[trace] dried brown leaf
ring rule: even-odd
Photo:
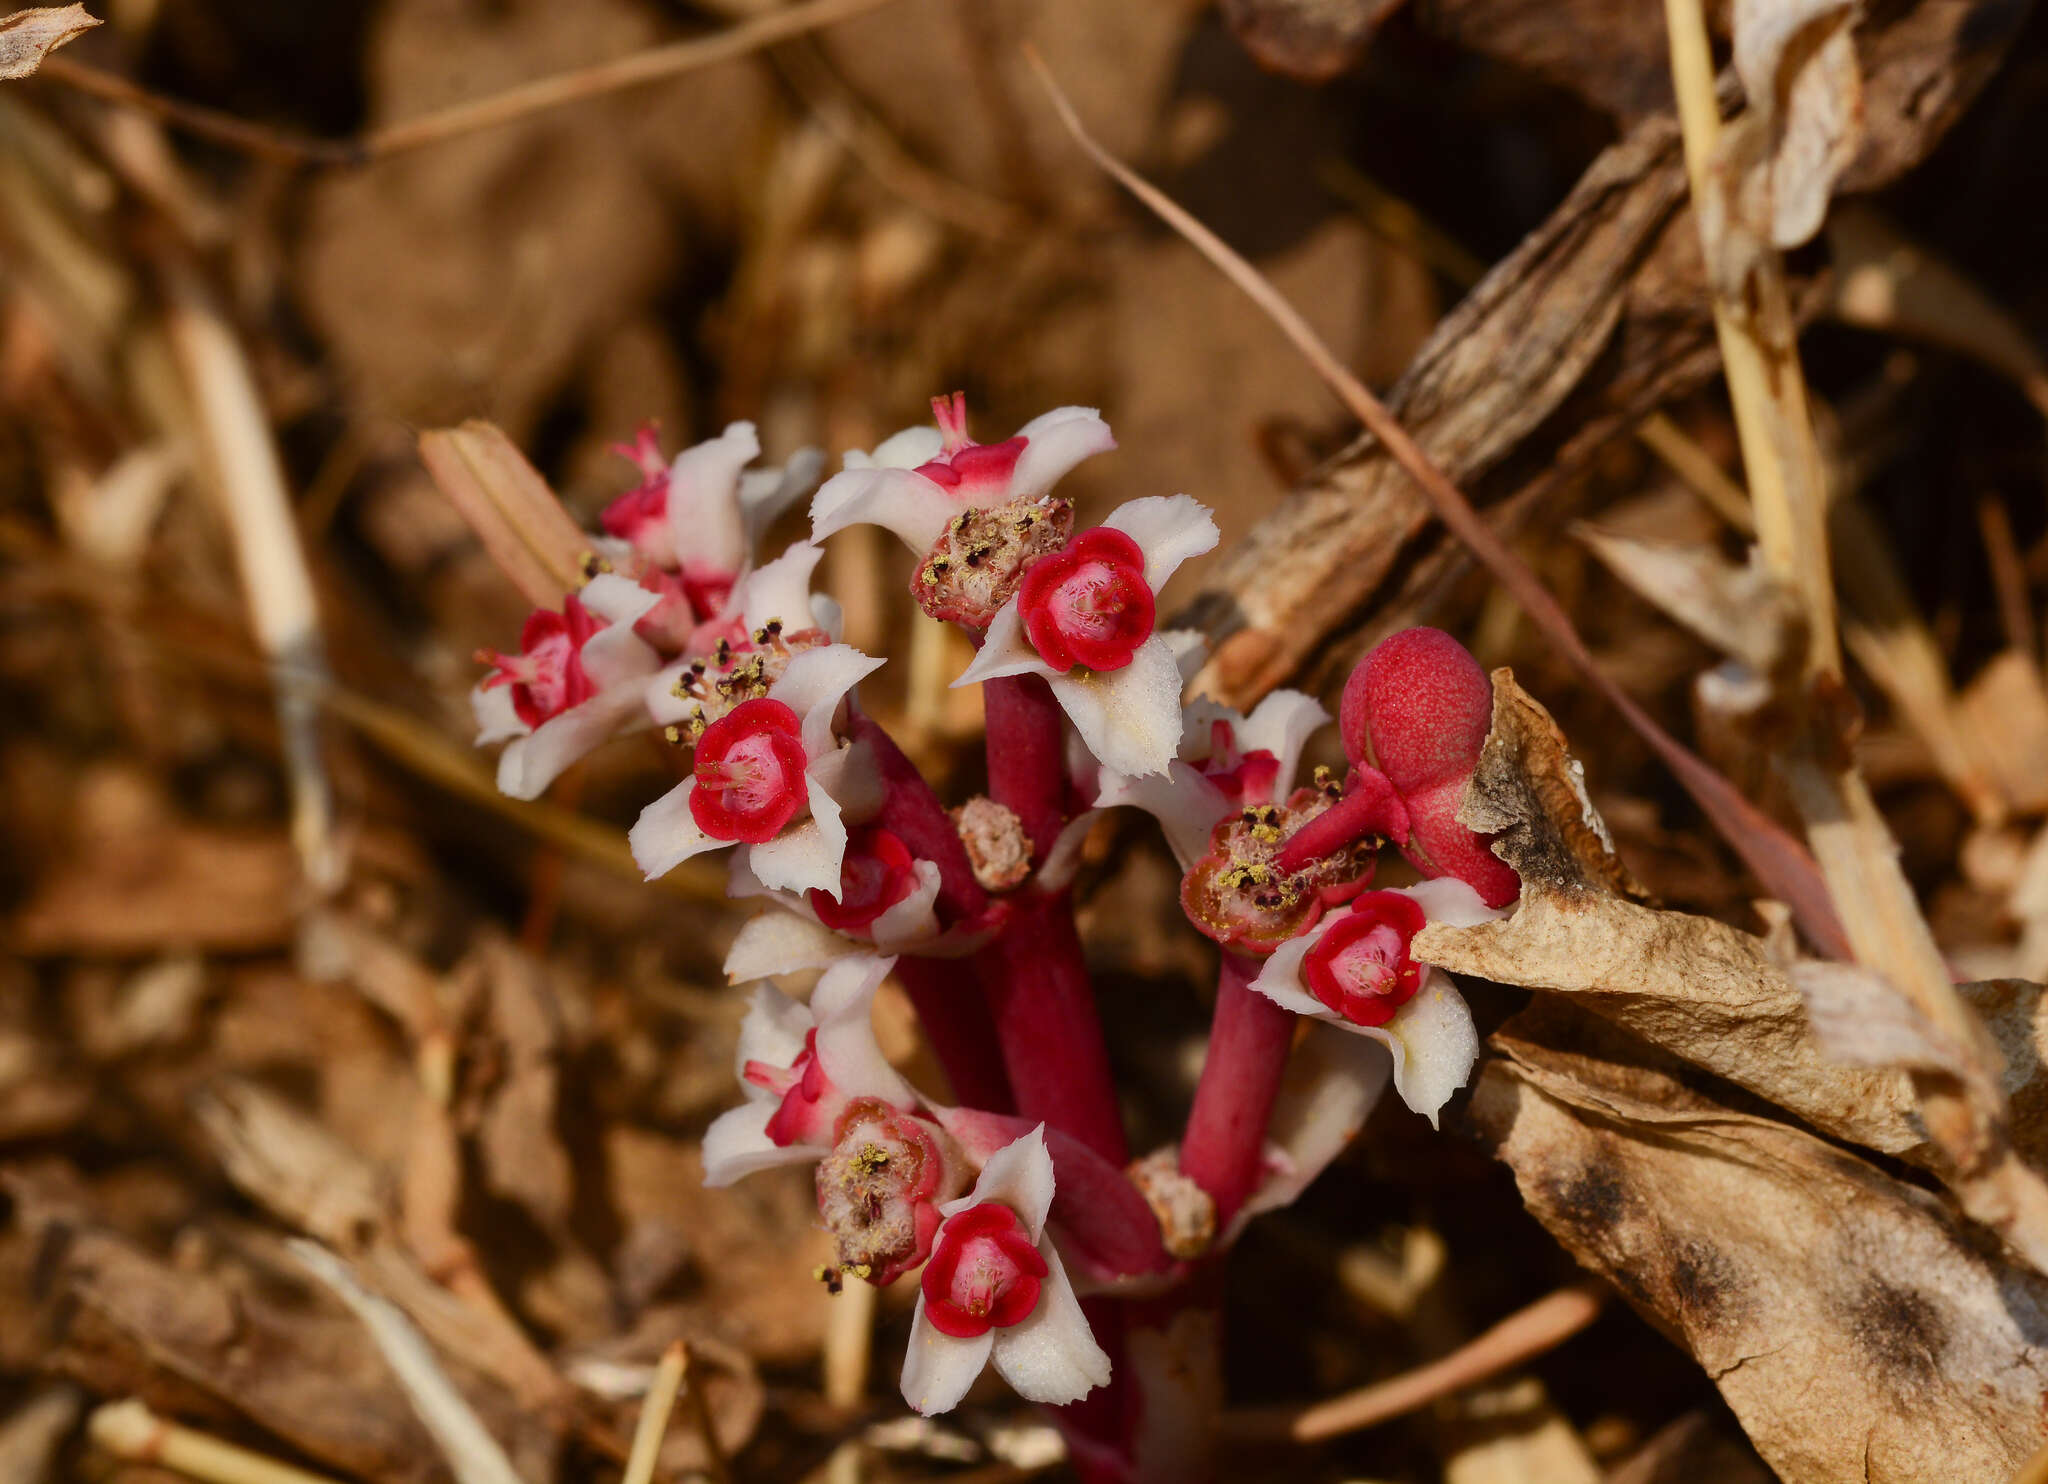
[[[1745,88],[1749,107],[1741,122],[1724,136],[1730,183],[1739,200],[1745,226],[1770,245],[1782,249],[1802,245],[1819,230],[1835,183],[1860,147],[1863,122],[1862,78],[1851,30],[1858,8],[1849,0],[1733,0],[1733,65]]]
[[[1471,1115],[1513,1171],[1528,1207],[1585,1265],[1609,1277],[1637,1309],[1684,1345],[1715,1380],[1764,1459],[1790,1484],[1879,1480],[2003,1484],[2043,1439],[2042,1380],[2048,1369],[2048,1281],[1981,1251],[1939,1202],[1809,1134],[1717,1105],[1627,1050],[1588,1053],[1584,1017],[1556,1010],[1519,1018],[1495,1036]]]
[[[40,7],[21,10],[0,18],[0,80],[24,78],[35,73],[49,53],[102,23],[80,3],[58,7]]]
[[[1712,647],[1737,659],[1756,674],[1773,676],[1795,670],[1802,664],[1806,646],[1805,628],[1795,597],[1768,574],[1754,557],[1746,567],[1729,562],[1713,546],[1638,539],[1580,523],[1571,530],[1620,581]]]
[[[389,1225],[389,1207],[378,1171],[324,1126],[254,1081],[223,1077],[195,1099],[194,1112],[230,1180],[247,1195],[293,1227],[349,1252],[366,1247]]]

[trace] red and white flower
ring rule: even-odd
[[[740,701],[696,737],[692,777],[645,808],[628,835],[634,858],[651,880],[699,853],[737,844],[745,846],[750,868],[764,885],[781,890],[838,892],[847,836],[847,815],[863,820],[879,805],[879,784],[871,756],[863,747],[843,745],[835,729],[851,688],[883,663],[845,645],[832,644],[794,654],[764,694]]]
[[[1137,499],[1118,508],[1101,527],[1074,538],[1063,551],[1041,558],[1024,573],[1021,588],[993,615],[983,646],[955,686],[1026,673],[1044,676],[1087,748],[1107,771],[1134,776],[1167,772],[1182,735],[1181,678],[1174,645],[1155,630],[1157,593],[1182,563],[1215,547],[1219,533],[1207,509],[1186,495]]]
[[[1392,1055],[1394,1085],[1405,1103],[1435,1123],[1443,1104],[1467,1081],[1478,1054],[1478,1037],[1470,1012],[1449,975],[1412,957],[1412,939],[1430,921],[1469,927],[1507,915],[1486,905],[1469,884],[1446,876],[1407,888],[1368,892],[1271,953],[1251,987],[1283,1007],[1382,1043]]]
[[[937,940],[942,930],[935,907],[942,881],[937,863],[915,857],[899,837],[878,825],[866,824],[849,829],[836,895],[815,887],[802,892],[773,890],[762,883],[745,857],[736,853],[729,870],[728,891],[736,899],[765,895],[801,922],[758,931],[756,941],[766,943],[759,933],[774,931],[779,946],[773,950],[787,966],[755,970],[756,974],[793,972],[846,952],[848,938],[886,953],[910,951]]]
[[[843,471],[821,486],[812,504],[813,539],[819,541],[854,524],[877,524],[892,531],[921,558],[931,550],[956,515],[1040,497],[1084,458],[1116,447],[1113,435],[1094,408],[1064,407],[1042,414],[1000,444],[976,444],[967,437],[964,393],[932,399],[937,427],[914,427],[892,436],[869,454],[846,453]]]
[[[612,736],[647,721],[642,700],[646,679],[661,663],[656,652],[635,633],[635,623],[654,606],[657,597],[624,577],[603,573],[566,598],[562,611],[536,610],[524,624],[519,653],[480,655],[496,668],[472,692],[472,707],[479,729],[478,746],[506,740],[496,779],[501,792],[519,799],[536,799],[564,770]]]
[[[642,470],[642,483],[613,501],[599,516],[609,541],[600,541],[597,549],[632,570],[661,600],[641,625],[643,635],[669,652],[688,648],[693,634],[726,612],[735,585],[753,565],[760,541],[777,517],[815,486],[823,459],[817,449],[802,449],[781,468],[746,469],[761,451],[754,423],[734,422],[721,435],[683,450],[672,462],[663,463],[652,427],[642,427],[634,444],[616,447]]]
[[[1073,1402],[1110,1380],[1110,1361],[1093,1336],[1056,1250],[1044,1232],[1054,1193],[1054,1168],[1041,1127],[988,1157],[970,1194],[939,1207],[941,1217],[923,1273],[901,1380],[902,1396],[919,1412],[930,1416],[955,1407],[989,1361],[1022,1397],[1052,1406]]]

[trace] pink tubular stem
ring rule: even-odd
[[[1275,858],[1275,868],[1284,873],[1295,873],[1316,859],[1333,854],[1363,837],[1376,836],[1406,846],[1411,831],[1407,808],[1388,780],[1375,769],[1365,768],[1351,771],[1342,799],[1291,835]]]
[[[1043,677],[1029,674],[988,680],[983,686],[990,797],[1015,813],[1032,844],[1033,864],[1043,863],[1066,820],[1067,783],[1062,713]]]
[[[1210,1041],[1180,1153],[1181,1172],[1196,1182],[1215,1201],[1217,1229],[1225,1228],[1258,1184],[1269,1116],[1281,1085],[1293,1039],[1295,1016],[1250,987],[1261,961],[1226,951],[1222,956]]]
[[[985,983],[989,1006],[1020,1114],[1065,1132],[1117,1166],[1127,1162],[1128,1151],[1092,985],[1066,893],[1040,894],[1026,887],[1014,901],[1012,913],[983,959],[991,964]]]
[[[866,714],[854,710],[848,728],[853,739],[870,746],[883,780],[884,802],[875,822],[897,836],[915,857],[935,862],[941,873],[939,905],[951,921],[974,918],[986,906],[987,895],[975,879],[968,856],[951,816],[923,776],[878,722]]]
[[[953,1099],[961,1105],[997,1114],[1010,1114],[1016,1106],[995,1026],[974,959],[923,958],[905,955],[898,958],[894,974],[905,990],[951,1088]]]

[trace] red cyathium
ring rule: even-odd
[[[656,425],[648,422],[639,429],[633,444],[614,444],[611,451],[633,462],[643,476],[640,484],[612,501],[600,514],[600,524],[607,534],[628,542],[653,560],[672,560],[667,520],[669,477],[667,461],[661,456]]]
[[[1345,914],[1326,925],[1318,942],[1304,958],[1302,973],[1306,986],[1320,1002],[1356,1025],[1382,1026],[1417,992],[1422,971],[1410,955],[1410,944],[1427,920],[1416,899],[1395,891],[1373,891],[1359,896]]]
[[[838,898],[817,887],[808,891],[808,903],[822,924],[839,932],[859,932],[868,929],[882,914],[912,894],[917,884],[915,857],[901,839],[883,827],[869,826],[851,830],[842,860]]]
[[[947,1219],[941,1226],[921,1279],[927,1317],[940,1332],[956,1338],[971,1338],[1019,1323],[1035,1310],[1049,1268],[1016,1213],[1004,1205],[986,1200]]]
[[[561,612],[537,608],[522,627],[519,653],[511,655],[488,651],[478,654],[479,661],[496,666],[496,672],[481,683],[485,689],[510,684],[515,713],[531,728],[590,698],[596,691],[581,662],[583,644],[605,625],[584,607],[576,594],[567,595]]]
[[[1202,774],[1234,804],[1239,805],[1271,799],[1278,778],[1280,763],[1278,757],[1268,749],[1239,752],[1236,725],[1219,717],[1210,723],[1210,755],[1199,764]]]
[[[1097,528],[1083,533],[1058,552],[1040,559],[1026,571],[1018,590],[1019,610],[1026,633],[1043,660],[1065,673],[1078,665],[1092,671],[1113,671],[1124,667],[1155,629],[1156,598],[1144,575],[1145,555],[1135,540],[1117,529]]]
[[[1282,804],[1253,804],[1224,819],[1212,832],[1210,852],[1189,869],[1183,880],[1180,896],[1184,912],[1199,930],[1227,948],[1261,957],[1314,926],[1326,908],[1354,896],[1371,882],[1378,838],[1341,840],[1333,849],[1288,870],[1279,855],[1288,838],[1336,804],[1343,796],[1335,784],[1320,779],[1316,786],[1298,789]]]
[[[816,1168],[816,1188],[821,1219],[835,1239],[837,1267],[878,1285],[888,1283],[928,1258],[941,1223],[936,1204],[955,1195],[965,1179],[949,1137],[935,1126],[870,1097],[849,1102],[839,1120],[835,1148]]]
[[[1344,746],[1355,768],[1382,773],[1406,807],[1411,833],[1402,853],[1427,876],[1454,876],[1469,883],[1490,907],[1505,906],[1519,896],[1520,880],[1489,848],[1489,838],[1459,823],[1455,815],[1491,727],[1492,690],[1489,678],[1470,653],[1453,636],[1432,628],[1411,628],[1390,636],[1365,657],[1347,682],[1339,714]]]
[[[714,839],[758,844],[773,839],[808,802],[807,759],[801,739],[801,722],[790,706],[766,697],[746,700],[706,728],[696,744],[690,809],[697,826]]]
[[[817,1029],[807,1031],[803,1049],[791,1065],[781,1068],[750,1059],[741,1070],[743,1080],[780,1097],[782,1101],[765,1128],[769,1140],[781,1148],[819,1134],[823,1106],[832,1089],[817,1053]]]

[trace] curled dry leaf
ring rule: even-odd
[[[1528,1207],[1583,1264],[1609,1277],[1636,1308],[1686,1347],[1714,1380],[1766,1462],[1789,1484],[1940,1479],[1958,1484],[2004,1484],[2048,1434],[2040,1404],[2048,1348],[2048,1280],[1983,1250],[1937,1200],[1802,1130],[1732,1110],[1687,1087],[1649,1046],[1601,1043],[1597,1025],[1565,1006],[1522,1014],[1495,1036],[1470,1114],[1514,1174]]]
[[[1741,225],[1774,248],[1786,249],[1802,245],[1820,229],[1835,182],[1857,153],[1863,129],[1862,77],[1851,29],[1859,8],[1850,0],[1735,0],[1732,11],[1734,68],[1746,91],[1749,109],[1724,135],[1722,164],[1741,215]]]
[[[0,80],[24,78],[35,73],[49,53],[101,23],[82,3],[58,7],[40,7],[21,10],[0,18]]]

